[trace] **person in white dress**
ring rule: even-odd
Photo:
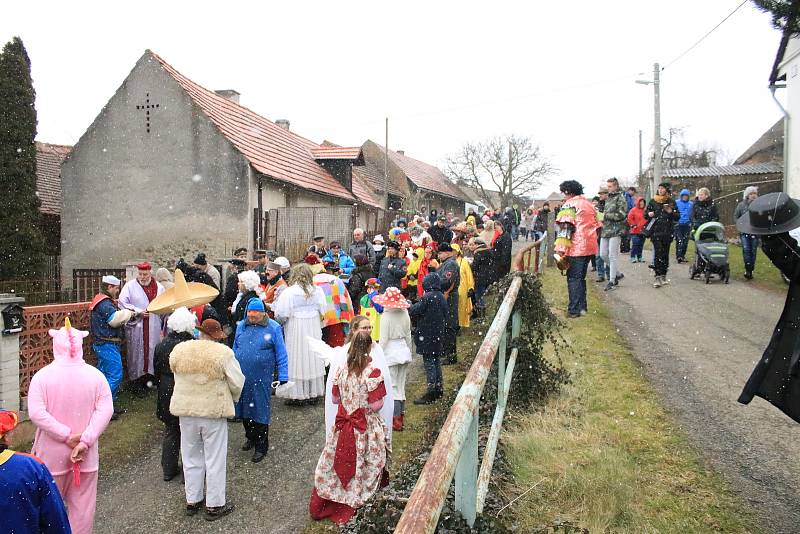
[[[296,404],[317,400],[325,394],[325,369],[323,361],[312,352],[306,338],[322,340],[321,317],[326,307],[324,292],[313,283],[313,272],[307,264],[299,264],[291,269],[288,286],[271,306],[277,321],[283,324],[285,342],[288,354],[289,372],[289,379],[293,386],[277,393],[280,397],[285,398],[287,404]]]
[[[391,377],[391,386],[393,397],[393,406],[392,429],[398,431],[402,431],[404,424],[405,400],[405,384],[409,365],[412,360],[412,339],[410,318],[407,310],[411,305],[403,296],[400,289],[389,287],[384,294],[375,297],[375,302],[382,306],[384,310],[380,319],[380,346],[383,350]]]

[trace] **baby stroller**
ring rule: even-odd
[[[730,277],[730,269],[728,260],[729,252],[724,233],[724,226],[718,222],[710,222],[702,224],[695,232],[694,236],[696,247],[695,262],[689,266],[690,279],[693,279],[698,276],[704,276],[707,285],[712,275],[718,275],[727,285]]]

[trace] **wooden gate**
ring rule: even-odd
[[[317,235],[325,236],[327,243],[338,240],[345,249],[352,239],[352,232],[355,227],[356,215],[355,206],[330,206],[328,207],[295,207],[271,209],[265,215],[265,224],[266,248],[276,251],[294,263],[304,257],[308,248],[313,242],[313,237]]]

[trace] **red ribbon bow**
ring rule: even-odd
[[[356,447],[355,432],[357,430],[362,433],[366,431],[367,424],[366,413],[362,407],[348,414],[340,403],[335,422],[335,428],[339,433],[336,449],[334,463],[334,468],[345,490],[355,474],[357,454]]]

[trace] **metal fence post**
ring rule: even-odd
[[[512,317],[511,336],[513,341],[519,337],[521,328],[521,316],[519,311],[514,311]]]
[[[479,416],[478,409],[476,406],[456,468],[455,479],[455,507],[462,515],[470,527],[473,526],[476,518],[478,465],[478,428]]]

